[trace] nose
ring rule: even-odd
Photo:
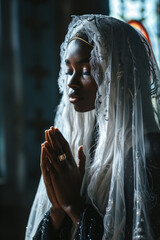
[[[69,80],[68,87],[74,89],[76,89],[80,88],[80,84],[79,81],[78,76],[76,76],[75,72],[70,78]]]

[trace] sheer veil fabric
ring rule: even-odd
[[[102,15],[84,15],[80,16],[73,16],[72,21],[69,26],[65,40],[61,47],[61,68],[58,81],[59,87],[62,97],[58,108],[54,126],[59,128],[69,143],[76,161],[77,161],[77,152],[78,146],[82,144],[87,157],[85,174],[81,191],[86,201],[91,203],[104,218],[104,231],[103,240],[107,239],[122,240],[125,236],[126,212],[124,190],[124,161],[129,149],[132,149],[134,188],[133,226],[132,239],[148,239],[152,240],[153,238],[148,215],[148,208],[147,204],[148,200],[153,198],[151,189],[149,188],[146,171],[146,162],[144,142],[144,137],[147,133],[160,131],[160,76],[158,68],[151,49],[146,39],[129,25],[121,21],[114,18]],[[88,40],[95,44],[90,57],[91,73],[97,83],[98,87],[95,110],[84,113],[77,113],[69,102],[67,82],[67,77],[65,73],[65,59],[68,42],[78,32],[83,32],[88,36]],[[26,232],[26,240],[32,239],[39,223],[50,207],[50,203],[47,197],[42,177],[39,185],[31,211]],[[90,149],[95,120],[95,118],[98,131],[98,135],[94,152],[94,158],[90,161]]]

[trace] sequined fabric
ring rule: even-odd
[[[81,216],[78,226],[75,236],[74,240],[98,240],[102,239],[103,233],[103,220],[102,218],[96,211],[93,207],[89,206],[89,207],[85,209]]]
[[[76,233],[74,239],[75,240],[98,240],[102,239],[103,233],[103,220],[102,218],[96,211],[92,206],[87,206],[83,212],[80,217],[80,220],[78,224]],[[70,232],[72,225],[72,224],[71,220],[67,217],[65,219],[63,223],[62,228],[58,231],[53,230],[49,212],[47,212],[39,225],[39,226],[33,239],[34,240],[70,240]]]
[[[35,237],[34,235],[33,240],[48,240],[52,238],[52,228],[50,216],[50,212],[48,211],[45,215],[44,217],[40,223],[36,232]],[[56,232],[55,233],[56,235]]]

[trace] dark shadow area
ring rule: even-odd
[[[64,39],[72,14],[80,14],[95,13],[108,14],[109,10],[109,6],[108,1],[100,0],[86,1],[60,0],[15,0],[11,1],[1,0],[0,3],[0,98],[0,240],[23,240],[30,210],[36,191],[41,173],[39,164],[41,144],[44,140],[44,130],[53,125],[56,108],[60,97],[58,93],[57,81],[59,69],[59,49],[60,45]]]

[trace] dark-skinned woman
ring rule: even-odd
[[[41,166],[42,176],[32,208],[28,223],[26,234],[26,239],[44,240],[49,239],[102,240],[136,240],[140,239],[151,240],[160,238],[160,183],[159,179],[160,173],[160,78],[159,71],[150,46],[145,38],[130,26],[122,21],[103,15],[85,15],[81,16],[74,16],[64,42],[61,47],[61,69],[58,82],[62,98],[58,108],[54,126],[45,131],[45,141],[42,145],[41,156]]]

